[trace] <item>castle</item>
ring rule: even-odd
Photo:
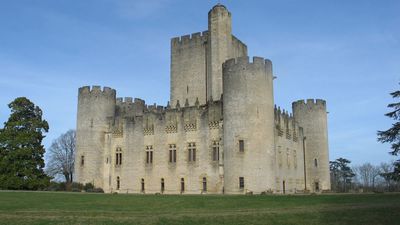
[[[134,193],[193,194],[222,194],[319,192],[330,189],[326,101],[309,99],[293,102],[292,107],[293,115],[274,105],[272,64],[269,60],[254,56],[250,61],[247,52],[247,46],[231,33],[231,13],[222,5],[218,4],[208,12],[208,31],[172,38],[171,43],[171,84],[170,101],[167,106],[147,105],[140,99],[128,97],[116,99],[116,90],[106,87],[102,89],[98,86],[79,88],[77,122],[77,135],[75,169],[75,181],[82,183],[91,183],[107,192]]]

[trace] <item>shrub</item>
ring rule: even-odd
[[[86,192],[93,192],[91,191],[95,188],[93,184],[91,183],[86,183],[83,188]]]
[[[74,181],[71,185],[71,190],[76,189],[78,189],[80,192],[83,188],[83,184],[75,182]]]

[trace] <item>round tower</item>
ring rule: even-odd
[[[93,86],[91,90],[89,86],[79,88],[77,117],[76,142],[75,171],[75,181],[81,183],[92,183],[97,187],[103,187],[103,170],[104,162],[103,158],[105,138],[105,132],[107,132],[115,112],[116,96],[116,90],[106,87],[102,90],[100,86]]]
[[[303,141],[303,149],[305,156],[306,179],[307,189],[313,192],[318,192],[324,190],[330,190],[329,156],[328,143],[327,120],[326,102],[318,98],[315,102],[314,99],[309,99],[305,102],[304,100],[297,101],[292,103],[292,106],[294,118],[303,129],[305,139]]]
[[[274,179],[274,114],[273,85],[272,64],[270,60],[265,60],[259,57],[254,57],[253,62],[249,62],[248,56],[235,59],[230,59],[223,64],[223,112],[224,126],[223,133],[224,149],[224,187],[226,193],[243,193],[248,192],[259,193],[273,189]]]

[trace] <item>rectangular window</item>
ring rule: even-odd
[[[175,163],[176,161],[176,145],[174,144],[170,144],[169,147],[169,162],[171,163]]]
[[[244,177],[239,177],[239,187],[240,189],[244,189]]]
[[[213,161],[219,161],[219,142],[215,141],[213,141],[212,152],[212,157]]]
[[[190,142],[189,144],[188,142],[188,160],[189,162],[193,162],[196,161],[196,146],[194,142]]]
[[[174,150],[173,153],[173,161],[176,162],[176,150]]]
[[[244,140],[239,140],[239,150],[240,152],[244,152]]]
[[[148,164],[152,164],[153,162],[153,146],[149,145],[151,146],[146,146],[146,163]]]
[[[122,151],[120,147],[119,146],[116,150],[116,155],[115,153],[116,159],[116,166],[118,166],[122,164],[122,154],[121,150]]]

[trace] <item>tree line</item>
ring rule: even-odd
[[[388,163],[384,162],[378,165],[374,165],[370,163],[366,163],[359,165],[352,166],[350,160],[343,158],[339,158],[333,161],[330,161],[331,189],[334,192],[387,192],[400,191],[400,183],[398,179],[393,179],[391,174],[394,169],[394,163]]]

